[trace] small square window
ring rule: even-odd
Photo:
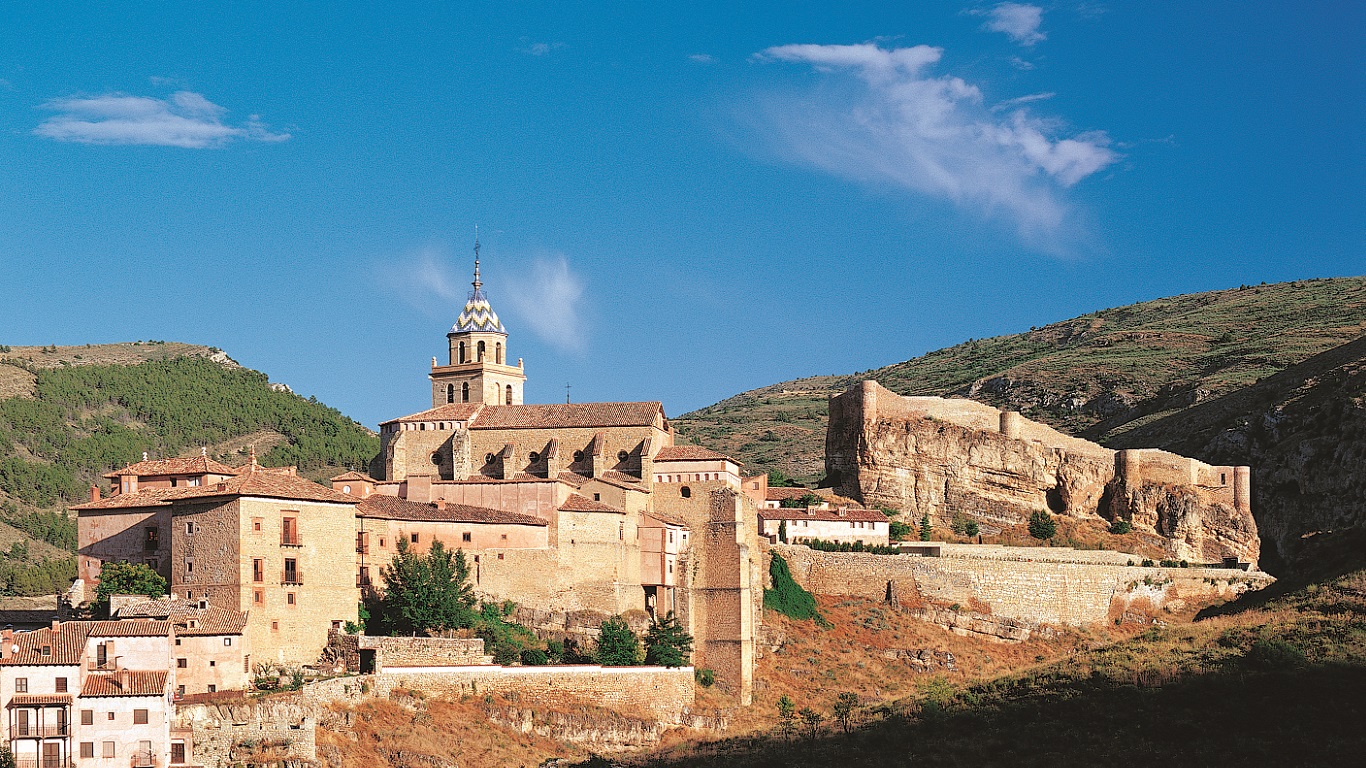
[[[271,630],[274,631],[278,631],[279,627],[279,622],[277,621],[272,621],[271,624]]]
[[[232,646],[233,642],[231,637],[223,637],[223,646]]]
[[[52,656],[52,647],[49,645],[44,645],[41,649],[41,656]]]
[[[93,710],[81,710],[81,725],[93,725],[94,721],[94,714]]]
[[[134,724],[148,724],[149,716],[149,711],[146,709],[134,709]]]
[[[252,518],[252,530],[257,533],[262,532],[263,528],[263,518]]]
[[[599,493],[594,493],[593,496],[593,500],[596,501],[601,501],[601,494]]]
[[[207,687],[207,692],[210,693],[215,693],[217,689],[216,690],[216,685],[210,683]]]
[[[28,693],[28,683],[27,678],[21,678],[15,678],[14,685],[14,689],[16,693]]]
[[[212,668],[216,667],[216,661],[214,660],[210,660],[209,663],[209,667]]]
[[[506,541],[508,537],[507,534],[501,534],[500,540]]]
[[[116,757],[116,743],[113,741],[105,741],[103,744],[103,757],[108,758],[112,758]]]
[[[80,742],[80,757],[92,759],[95,757],[95,746],[94,742]]]
[[[499,552],[501,553],[498,553],[497,557],[500,561],[504,559],[504,553]]]
[[[55,681],[55,691],[59,693],[64,693],[68,691],[68,678],[64,677],[58,677]]]
[[[258,605],[263,604],[264,602],[264,591],[259,589],[253,591],[253,602]]]
[[[181,669],[188,668],[188,662],[187,658],[176,658],[176,667]]]
[[[112,721],[115,719],[115,712],[111,711],[110,710],[107,714],[107,720]]]
[[[411,543],[416,544],[418,543],[420,538],[418,533],[412,533],[410,539]]]
[[[472,532],[462,532],[462,542],[468,543],[472,541]]]

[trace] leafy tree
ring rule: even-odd
[[[661,622],[653,620],[645,638],[645,664],[675,668],[683,666],[688,663],[694,640],[678,622],[671,610]]]
[[[785,737],[791,738],[796,729],[796,709],[795,704],[790,697],[785,694],[780,697],[777,703],[779,718],[779,727]]]
[[[469,581],[470,571],[463,550],[448,551],[440,540],[434,541],[427,555],[418,555],[412,550],[406,537],[399,537],[396,557],[380,571],[386,587],[380,605],[385,629],[394,634],[402,634],[472,627],[475,621],[473,588]]]
[[[815,739],[819,728],[825,717],[810,707],[804,707],[798,713],[802,721],[808,729],[808,734],[811,739]]]
[[[775,469],[768,472],[768,485],[771,487],[799,487],[799,483],[780,470]]]
[[[10,748],[7,744],[6,746],[0,746],[0,768],[17,768],[17,762]],[[4,351],[8,351],[7,347]]]
[[[149,598],[158,598],[167,594],[167,580],[147,565],[122,562],[104,562],[101,567],[98,586],[96,590],[96,604],[100,612],[107,614],[109,607],[109,596],[116,594],[128,594],[145,595]]]
[[[930,541],[932,536],[932,527],[928,513],[926,513],[920,522],[919,535],[921,541]]]
[[[891,520],[889,523],[889,533],[892,540],[901,541],[910,538],[914,529],[910,524],[897,520]]]
[[[630,666],[639,664],[643,657],[640,642],[627,623],[619,616],[612,616],[602,622],[598,641],[597,662],[604,666]]]
[[[980,530],[979,524],[975,521],[970,521],[965,525],[964,532],[967,537],[974,537],[978,535]]]
[[[1028,527],[1030,535],[1034,538],[1041,540],[1051,539],[1056,533],[1056,524],[1051,515],[1047,512],[1040,510],[1035,510],[1030,517]]]
[[[847,691],[839,694],[833,706],[833,717],[839,724],[842,730],[847,733],[852,730],[854,714],[859,702],[858,695]]]

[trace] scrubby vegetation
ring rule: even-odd
[[[817,609],[815,597],[799,585],[793,578],[786,562],[780,555],[772,552],[769,572],[772,588],[765,589],[763,603],[765,608],[799,620],[814,620],[819,626],[829,626],[827,622]]]

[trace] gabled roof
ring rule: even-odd
[[[654,508],[654,510],[642,514],[646,517],[651,518],[667,525],[687,528],[686,521],[679,515]],[[654,527],[652,526],[641,526],[644,527]]]
[[[716,460],[723,460],[738,464],[740,463],[725,455],[701,446],[691,445],[664,446],[656,455],[652,461],[658,462],[681,461]]]
[[[146,696],[162,696],[165,692],[168,672],[164,670],[120,670],[107,673],[93,672],[86,675],[81,691],[81,697]]]
[[[159,599],[124,605],[118,612],[119,621],[110,623],[137,623],[136,619],[159,619],[176,626],[176,634],[180,636],[207,636],[243,634],[247,619],[245,613],[212,605],[201,609],[198,602],[182,598],[164,597]],[[91,636],[106,636],[95,630]]]
[[[606,402],[602,403],[578,403],[484,406],[470,422],[470,429],[567,428],[591,428],[653,425],[658,417],[663,419],[663,407],[661,402]]]
[[[142,618],[126,620],[110,620],[89,622],[90,626],[88,632],[88,637],[145,637],[168,636],[171,631],[171,623],[167,621]]]
[[[205,456],[196,456],[187,458],[172,458],[143,461],[128,465],[122,469],[104,474],[103,477],[112,479],[123,476],[135,476],[142,477],[189,474],[213,474],[232,475],[237,474],[237,470]]]
[[[403,422],[458,421],[463,422],[469,420],[485,406],[475,403],[457,403],[455,404],[446,404],[424,411],[382,422],[382,424],[387,424]]]
[[[378,483],[381,482],[365,474],[355,471],[349,471],[329,479],[333,482],[348,481],[360,481],[372,483]]]
[[[560,480],[577,488],[581,488],[586,484],[595,480],[617,488],[648,493],[648,489],[635,477],[622,472],[610,470],[602,473],[596,478],[586,476],[571,472],[563,472],[558,476]]]
[[[771,486],[767,487],[766,501],[781,501],[791,499],[799,499],[809,495],[819,496],[823,501],[837,505],[846,505],[852,507],[858,507],[859,503],[855,500],[835,494],[831,489],[825,488],[814,489],[802,487],[779,487]]]
[[[762,520],[808,520],[842,522],[888,522],[889,518],[880,511],[861,508],[833,509],[803,508],[764,508],[757,511]]]
[[[245,472],[218,483],[208,483],[204,485],[170,489],[146,489],[130,494],[122,494],[69,507],[76,510],[91,510],[167,506],[174,503],[209,498],[250,496],[294,500],[353,504],[357,500],[352,496],[346,495],[294,475],[280,474],[249,464]]]
[[[357,517],[380,519],[440,522],[527,525],[546,527],[548,522],[537,517],[495,509],[447,502],[443,505],[416,502],[382,494],[375,494],[358,503],[356,507]]]
[[[62,622],[56,632],[50,626],[27,632],[15,632],[12,643],[18,647],[18,651],[5,650],[5,658],[0,661],[4,665],[49,665],[68,666],[80,664],[89,630],[93,622],[72,622]],[[50,652],[46,655],[41,652],[45,646]]]
[[[577,494],[571,494],[558,509],[562,511],[585,512],[602,512],[622,514],[621,510],[600,502],[592,500]]]

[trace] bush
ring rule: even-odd
[[[979,524],[975,521],[969,521],[964,528],[965,535],[969,537],[974,537],[978,535],[980,531]]]
[[[694,640],[679,624],[671,610],[662,621],[652,621],[645,640],[645,663],[653,665],[674,668],[681,667],[688,663]]]
[[[520,657],[521,663],[528,666],[542,666],[548,664],[550,660],[547,652],[537,648],[529,648],[521,650]]]
[[[598,641],[597,662],[604,666],[630,666],[640,664],[643,658],[643,654],[640,642],[623,618],[619,616],[612,616],[602,622]]]
[[[1116,535],[1123,535],[1131,533],[1133,529],[1131,522],[1127,520],[1117,519],[1110,524],[1109,533]]]
[[[931,540],[932,534],[932,525],[927,512],[921,519],[919,532],[920,540],[925,541]]]
[[[159,598],[167,593],[167,580],[147,565],[110,561],[102,564],[99,578],[100,582],[96,590],[96,603],[99,611],[107,616],[110,594],[131,594],[144,595],[150,598]]]
[[[889,523],[889,531],[891,539],[897,541],[905,540],[910,538],[914,530],[910,524],[897,520],[891,520]]]
[[[715,682],[715,675],[714,670],[707,668],[704,668],[695,670],[695,681],[705,688],[710,688]]]
[[[814,596],[796,583],[785,560],[774,551],[771,555],[770,570],[770,577],[773,588],[764,590],[764,607],[797,620],[814,619],[819,626],[826,627],[832,626],[819,614]]]
[[[1035,539],[1044,540],[1050,539],[1057,533],[1056,524],[1052,516],[1047,512],[1041,510],[1037,510],[1031,514],[1028,527],[1030,535]]]
[[[1255,640],[1246,656],[1249,664],[1266,669],[1288,669],[1300,667],[1307,661],[1303,652],[1297,647],[1281,638],[1271,638]]]

